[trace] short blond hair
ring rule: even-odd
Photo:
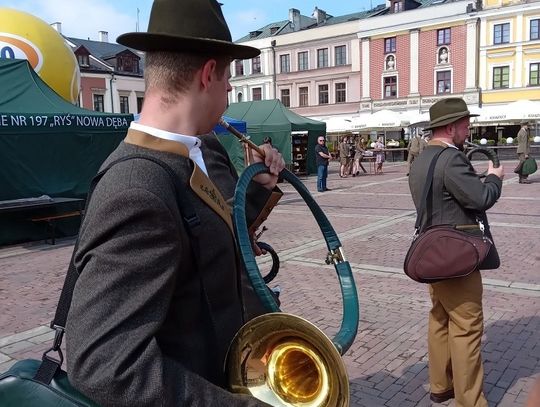
[[[178,95],[186,92],[193,81],[196,72],[210,59],[215,59],[217,63],[216,71],[218,75],[223,75],[226,67],[230,62],[230,58],[222,57],[214,57],[206,55],[200,55],[188,53],[170,52],[159,51],[146,53],[145,66],[145,83],[147,91],[157,89],[164,91],[166,96],[162,97],[163,102],[167,104],[174,103]]]

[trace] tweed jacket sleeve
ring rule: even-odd
[[[476,212],[483,212],[492,207],[500,196],[502,188],[502,182],[496,175],[488,175],[483,183],[478,176],[472,169],[470,163],[463,153],[457,151],[452,153],[444,166],[444,187],[449,193],[459,204],[462,208]]]

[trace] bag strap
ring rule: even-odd
[[[415,224],[415,236],[419,233],[420,229],[421,217],[426,207],[427,203],[428,196],[431,196],[434,172],[437,161],[439,157],[448,147],[443,147],[440,151],[436,153],[431,162],[428,170],[422,196],[420,201],[420,205],[417,210],[417,218]]]
[[[53,321],[51,323],[51,328],[55,330],[55,336],[52,348],[46,351],[43,355],[41,364],[34,378],[35,380],[49,385],[56,373],[63,363],[63,354],[61,350],[61,346],[74,289],[78,277],[78,273],[74,264],[74,257],[79,245],[79,236],[76,241]],[[91,197],[95,188],[100,180],[113,166],[122,162],[134,159],[143,159],[151,161],[161,166],[169,175],[173,182],[176,191],[177,201],[183,220],[190,235],[194,237],[198,235],[198,228],[200,225],[200,220],[187,196],[181,192],[183,189],[179,179],[169,165],[161,160],[151,156],[140,154],[133,154],[121,158],[110,163],[107,167],[100,171],[92,180],[81,221],[81,225],[84,219]],[[199,273],[203,298],[209,311],[211,310],[207,294],[204,287],[201,273]],[[49,355],[50,352],[57,352],[60,358],[57,359]],[[197,267],[197,257],[195,254],[194,259]],[[192,238],[192,242],[198,240]],[[210,324],[214,323],[210,318]],[[212,326],[214,333],[216,328]]]

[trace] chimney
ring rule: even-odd
[[[104,42],[108,43],[108,32],[106,31],[100,31],[98,32],[99,36],[99,40],[100,42]]]
[[[62,34],[62,31],[61,22],[54,22],[56,23],[52,23],[51,26],[60,34]]]
[[[318,25],[322,23],[327,20],[327,16],[326,12],[320,9],[319,10],[316,6],[312,15],[313,18],[316,19]]]
[[[289,10],[289,21],[291,22],[291,26],[294,32],[295,31],[299,31],[300,29],[300,11],[296,9],[292,8],[290,9]]]

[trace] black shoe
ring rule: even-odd
[[[530,184],[531,182],[531,181],[527,179],[523,179],[519,181],[519,183],[524,184]]]
[[[449,400],[454,398],[454,391],[455,390],[451,389],[447,391],[442,393],[430,393],[430,400],[436,403],[442,403]]]
[[[323,191],[332,191],[332,189],[327,188]]]

